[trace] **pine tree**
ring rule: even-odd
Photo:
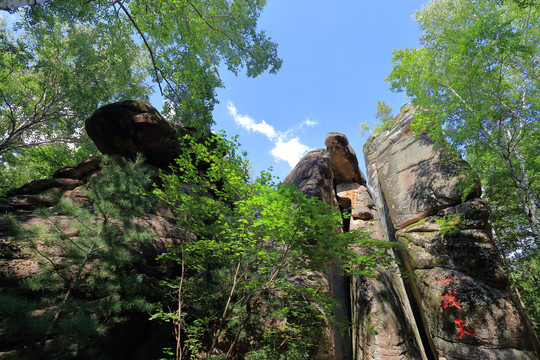
[[[144,195],[142,189],[151,185],[151,181],[145,169],[139,164],[128,162],[122,166],[108,159],[103,159],[101,175],[90,179],[86,192],[90,206],[85,206],[62,197],[54,208],[38,211],[46,225],[26,230],[12,218],[13,237],[29,250],[40,264],[38,272],[22,281],[21,290],[26,296],[3,295],[0,308],[2,330],[8,337],[23,337],[27,346],[29,339],[35,339],[35,346],[14,353],[15,359],[25,356],[62,359],[69,358],[91,357],[97,354],[93,346],[93,339],[106,335],[111,328],[124,320],[126,311],[150,311],[153,305],[148,301],[148,280],[136,270],[145,262],[137,250],[151,241],[153,234],[144,226],[133,220],[148,212],[153,204],[151,198]],[[22,304],[18,309],[16,303]]]

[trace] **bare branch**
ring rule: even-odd
[[[151,57],[152,62],[154,71],[156,76],[156,78],[160,91],[161,95],[164,95],[160,82],[158,71],[158,70],[155,59],[154,54],[143,32],[141,31],[136,22],[129,12],[122,3],[121,1],[117,1],[114,3],[118,4],[123,11],[128,17],[130,21],[137,31],[141,37]]]

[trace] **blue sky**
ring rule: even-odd
[[[359,124],[367,121],[372,127],[375,123],[376,100],[383,100],[393,108],[395,115],[408,100],[405,94],[393,94],[384,78],[390,73],[392,50],[418,46],[419,30],[411,15],[422,7],[428,0],[268,0],[259,22],[259,28],[264,29],[271,38],[279,44],[278,51],[284,63],[281,69],[276,75],[264,74],[256,78],[248,78],[240,73],[237,77],[223,68],[220,74],[226,87],[218,90],[219,103],[213,113],[215,122],[214,131],[225,130],[228,136],[238,135],[242,149],[247,151],[255,175],[273,166],[273,174],[283,180],[303,154],[312,149],[325,147],[324,138],[327,132],[344,133],[357,153],[361,169],[365,173],[362,147],[369,133],[361,138]],[[151,100],[152,105],[161,110],[163,98],[155,93]],[[15,15],[6,17],[12,22]]]
[[[269,0],[258,24],[279,45],[278,52],[285,62],[277,75],[264,74],[256,78],[238,77],[224,70],[221,74],[226,87],[218,91],[219,103],[214,110],[215,130],[225,130],[228,135],[239,135],[239,142],[247,152],[255,174],[272,166],[274,175],[283,180],[303,153],[311,149],[324,147],[325,134],[332,131],[344,133],[357,153],[361,167],[364,172],[362,147],[368,135],[360,136],[359,123],[367,121],[372,125],[375,121],[376,100],[383,100],[393,107],[395,115],[408,100],[405,94],[392,93],[384,79],[390,73],[392,50],[418,46],[419,30],[411,15],[428,0],[385,0],[375,1],[353,0]]]

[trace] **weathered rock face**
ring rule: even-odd
[[[328,151],[321,149],[315,149],[307,153],[287,176],[284,180],[284,183],[292,183],[303,193],[310,197],[316,197],[333,207],[337,207],[334,185],[334,176]],[[348,334],[343,334],[340,328],[331,327],[325,332],[320,340],[320,347],[323,351],[317,352],[317,358],[332,360],[342,358],[351,358],[350,351],[350,340]],[[341,306],[340,310],[346,318],[348,315],[348,307],[344,293],[347,292],[345,279],[336,272],[330,271],[326,276],[326,280],[329,285],[332,296],[338,300]]]
[[[129,100],[104,106],[97,110],[85,123],[87,133],[102,153],[107,154],[121,155],[128,158],[135,158],[138,153],[143,154],[150,164],[166,170],[180,154],[180,137],[191,132],[189,129],[174,125],[165,120],[161,114],[153,107],[143,102]]]
[[[293,183],[303,193],[310,197],[317,197],[333,207],[336,206],[336,200],[334,188],[334,174],[331,167],[329,153],[323,149],[315,149],[307,153],[287,176],[284,180],[284,183]]]
[[[180,153],[180,136],[190,131],[170,125],[152,106],[134,100],[105,106],[98,110],[86,123],[88,132],[100,150],[115,157],[119,155],[134,158],[138,153],[142,153],[150,164],[166,170]],[[23,227],[43,226],[47,227],[59,223],[64,229],[77,228],[72,226],[73,219],[55,212],[55,205],[59,198],[64,198],[86,205],[90,204],[85,192],[90,178],[100,174],[101,155],[86,160],[76,166],[69,166],[55,172],[52,178],[34,181],[14,191],[5,198],[0,198],[0,215],[8,214],[18,220]],[[129,314],[122,314],[128,317],[127,322],[112,328],[106,339],[98,340],[100,352],[96,357],[111,359],[141,359],[160,358],[166,340],[171,336],[170,331],[148,320],[148,314],[134,311]],[[30,276],[40,272],[39,260],[34,253],[9,236],[9,222],[0,217],[0,294],[14,294],[25,297],[25,290],[20,288],[19,283]],[[170,211],[159,207],[155,212],[136,219],[137,223],[150,227],[154,232],[152,243],[144,246],[133,247],[132,251],[142,255],[146,261],[145,265],[137,270],[146,274],[153,274],[158,272],[154,261],[157,255],[167,250],[167,246],[185,241],[191,238],[188,234],[169,220]],[[42,338],[35,338],[29,333],[23,341],[9,342],[0,335],[0,359],[20,350],[22,346],[30,351],[41,342]],[[47,220],[37,214],[36,208],[48,208],[52,213]],[[66,232],[72,242],[77,243],[78,232],[74,230]],[[38,250],[48,249],[41,242],[37,242]]]
[[[364,176],[358,168],[358,161],[354,149],[350,146],[347,138],[345,135],[338,133],[328,133],[325,138],[325,144],[330,154],[330,159],[335,179],[337,184],[344,183],[357,183],[361,185],[365,185],[366,181]]]
[[[377,278],[357,277],[350,279],[339,275],[337,271],[330,271],[327,276],[334,297],[341,305],[341,313],[349,318],[353,324],[349,332],[341,335],[339,329],[333,329],[331,359],[421,359],[418,333],[412,326],[413,315],[405,296],[405,289],[397,268],[389,269],[378,267]],[[344,223],[343,231],[363,230],[372,232],[374,237],[383,240],[387,240],[371,195],[365,184],[365,179],[358,166],[357,158],[345,135],[337,133],[328,133],[325,140],[327,150],[320,149],[314,150],[305,155],[286,178],[284,183],[294,183],[305,195],[318,197],[333,207],[339,205],[341,209],[350,211],[352,217]]]
[[[446,164],[426,133],[416,137],[409,129],[415,109],[405,106],[392,129],[369,139],[364,148],[370,189],[358,167],[356,155],[344,134],[330,133],[325,138],[326,149],[317,149],[306,154],[284,181],[296,185],[302,193],[320,198],[331,206],[350,211],[351,216],[338,231],[367,230],[378,240],[399,242],[402,246],[389,254],[401,260],[402,267],[378,267],[376,277],[345,277],[332,270],[325,276],[332,293],[341,305],[342,314],[350,319],[352,326],[345,334],[324,324],[318,356],[322,359],[379,359],[383,360],[412,359],[479,360],[540,359],[538,341],[515,295],[510,288],[489,228],[487,206],[480,198],[480,188],[476,187],[468,194],[461,194],[457,186],[469,166],[459,160]],[[132,101],[108,105],[98,110],[87,122],[87,129],[101,151],[107,154],[134,157],[140,152],[156,167],[166,169],[180,153],[178,135],[190,132],[168,124],[155,109],[143,103]],[[58,170],[51,179],[37,180],[15,191],[7,198],[0,199],[0,212],[14,215],[26,228],[44,221],[34,212],[37,207],[52,207],[59,196],[84,204],[89,201],[84,192],[88,179],[99,174],[101,157],[93,157],[76,166]],[[164,334],[140,314],[131,318],[126,326],[116,329],[104,346],[104,358],[156,359],[161,353],[160,337]],[[6,237],[7,225],[0,221],[0,293],[13,290],[13,284],[39,271],[37,260],[21,247]],[[168,244],[186,241],[189,237],[183,230],[167,220],[171,212],[164,208],[139,220],[153,227],[157,235],[150,248],[140,249],[149,260],[164,251]],[[291,281],[305,281],[300,274],[291,274]],[[1,342],[0,359],[10,345]],[[69,221],[58,214],[56,221]],[[77,233],[72,233],[69,238],[76,241]],[[27,339],[36,344],[41,339]]]
[[[465,171],[470,167],[463,161],[457,160],[450,162],[442,162],[441,153],[433,149],[433,144],[427,133],[416,136],[412,136],[409,131],[409,126],[413,119],[414,109],[405,105],[396,126],[380,135],[377,139],[370,143],[368,152],[375,152],[378,181],[385,196],[392,221],[395,228],[401,228],[424,218],[429,215],[433,215],[443,208],[461,203],[462,194],[457,190],[457,183],[466,175],[461,175],[460,171]],[[466,197],[480,197],[480,185],[478,184]]]
[[[89,178],[100,175],[100,167],[101,157],[97,156],[89,159],[74,167],[68,167],[58,170],[52,179],[36,180],[16,190],[8,198],[0,198],[0,215],[9,214],[19,221],[22,226],[27,229],[36,226],[48,227],[55,223],[69,230],[75,219],[54,212],[54,206],[61,197],[66,198],[78,203],[87,204],[89,200],[85,193]],[[120,326],[113,327],[100,346],[101,351],[95,357],[110,359],[137,359],[142,360],[161,357],[164,340],[171,336],[169,332],[148,320],[148,314],[134,312],[129,314],[129,319]],[[16,294],[22,296],[26,294],[18,285],[21,281],[40,271],[39,260],[32,251],[19,242],[9,236],[9,222],[0,216],[0,294]],[[157,255],[166,251],[168,245],[177,244],[191,238],[184,230],[168,221],[167,212],[159,207],[156,212],[137,219],[138,222],[152,228],[155,234],[152,243],[146,246],[132,249],[142,255],[147,261],[145,267],[139,270],[149,273],[155,272],[153,261]],[[29,331],[24,338],[15,343],[7,340],[0,333],[0,358],[12,358],[21,347],[21,342],[25,349],[31,349],[42,341],[42,337],[32,337],[33,333]],[[46,219],[37,214],[36,209],[45,207],[52,211],[52,215]],[[78,233],[74,230],[66,232],[70,241],[77,242]],[[42,251],[49,248],[37,241],[38,250]]]
[[[428,359],[538,359],[538,342],[517,298],[508,285],[508,280],[502,266],[500,257],[493,243],[488,222],[488,207],[479,197],[481,188],[477,187],[468,194],[460,194],[457,185],[468,165],[459,159],[448,164],[441,161],[441,154],[434,149],[429,134],[413,135],[408,128],[414,117],[414,109],[406,105],[398,116],[396,125],[391,129],[369,139],[364,148],[369,181],[373,190],[377,193],[376,200],[389,220],[388,234],[404,246],[399,253],[404,267],[410,274],[405,283],[407,298],[415,314],[415,326],[419,329],[423,348]]]

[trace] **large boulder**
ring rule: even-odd
[[[395,263],[390,266],[377,266],[374,276],[353,276],[350,280],[352,339],[353,357],[358,359],[413,360],[422,358],[419,333],[414,326],[414,316],[406,297],[406,292],[399,268]],[[342,183],[337,186],[337,196],[343,208],[350,209],[351,216],[344,230],[351,231],[362,231],[369,232],[372,238],[382,241],[388,241],[384,223],[380,218],[369,189],[364,185],[356,183]],[[360,253],[365,251],[361,246],[357,246],[354,250]],[[388,256],[394,259],[394,251],[388,251]]]
[[[390,268],[378,266],[373,277],[360,276],[344,277],[337,268],[329,271],[326,275],[334,298],[340,305],[339,313],[349,319],[352,324],[350,332],[341,333],[339,329],[333,329],[331,359],[421,359],[418,331],[413,326],[413,315],[405,295],[405,289],[397,265]],[[344,134],[336,133],[328,133],[325,139],[327,149],[314,150],[305,155],[283,182],[295,184],[300,191],[309,196],[316,196],[333,207],[339,206],[342,210],[350,212],[351,218],[343,220],[343,228],[336,231],[363,231],[370,232],[372,237],[383,241],[387,239],[370,192],[366,186],[364,175],[360,171],[355,153]],[[361,252],[366,251],[360,247],[356,247],[354,251]],[[388,256],[394,256],[391,251]]]
[[[102,153],[110,155],[119,155],[133,159],[139,154],[143,155],[152,166],[167,170],[174,161],[181,153],[181,137],[191,132],[191,130],[170,123],[152,106],[140,101],[129,100],[106,105],[98,109],[85,123],[87,133]]]
[[[302,193],[309,197],[316,197],[332,207],[337,208],[334,185],[334,176],[332,169],[328,152],[323,149],[315,149],[304,155],[290,173],[284,178],[284,183],[289,184],[294,184],[298,189]],[[323,335],[320,340],[320,348],[324,351],[318,351],[317,357],[330,360],[342,358],[350,358],[350,341],[347,335],[342,332],[338,327],[330,327]],[[331,271],[323,276],[319,276],[325,283],[323,288],[330,287],[333,297],[342,305],[339,311],[347,313],[348,309],[346,307],[345,280],[337,272]],[[304,277],[300,277],[304,281],[308,280]]]
[[[345,183],[351,183],[355,182],[361,185],[367,184],[365,178],[358,166],[358,161],[354,149],[351,147],[347,138],[344,134],[332,132],[325,135],[325,144],[328,150],[336,184]]]
[[[284,183],[292,183],[303,193],[309,197],[316,197],[320,199],[324,202],[334,207],[336,205],[334,185],[334,174],[332,169],[328,152],[323,149],[316,149],[310,151],[305,155],[302,158],[284,180]]]
[[[378,179],[385,197],[394,227],[401,228],[435,213],[446,207],[458,204],[465,198],[480,197],[480,184],[476,180],[476,186],[465,195],[459,190],[458,183],[470,173],[470,168],[467,163],[460,159],[455,159],[451,161],[444,161],[442,152],[434,149],[434,144],[428,133],[417,135],[410,133],[410,123],[414,117],[414,108],[406,106],[397,118],[397,125],[377,136],[376,157],[376,164]]]

